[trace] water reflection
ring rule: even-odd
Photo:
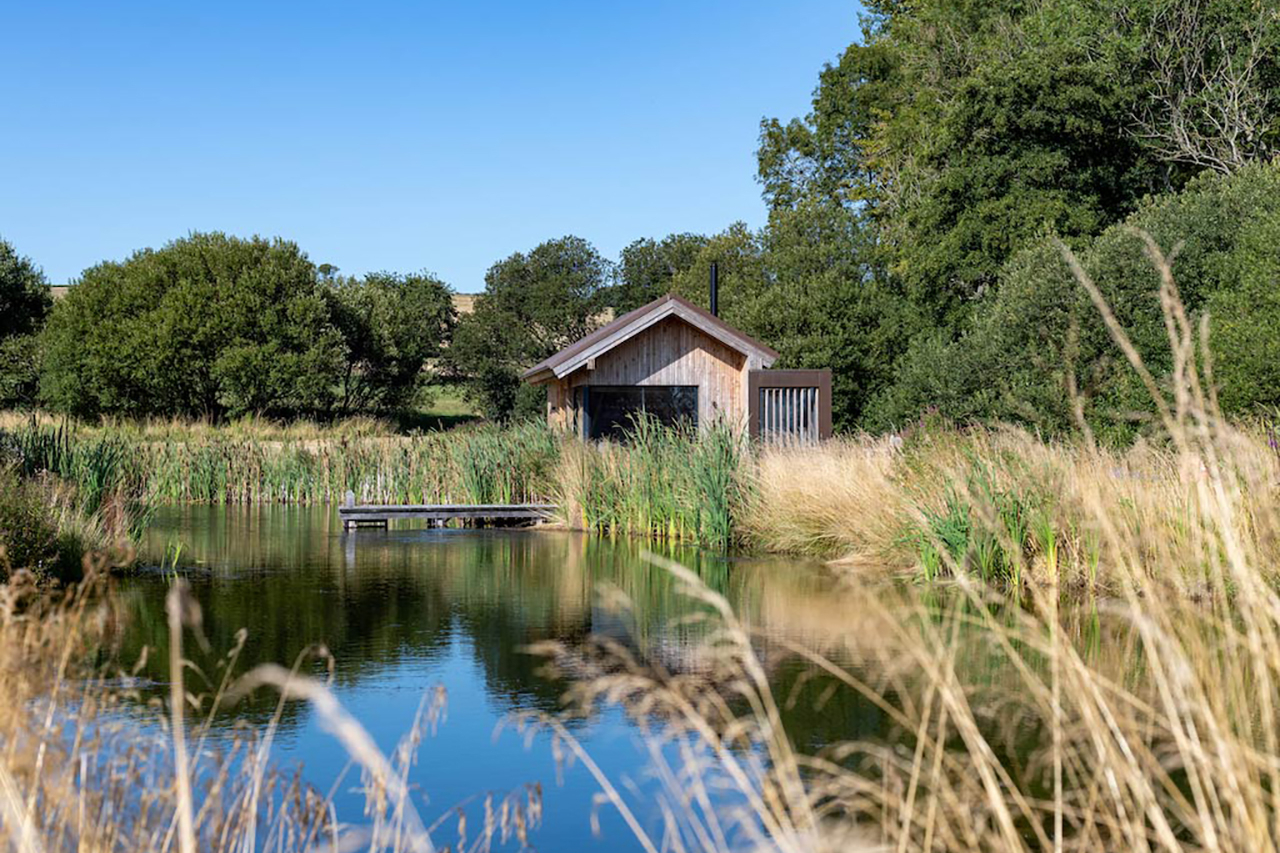
[[[544,826],[534,840],[544,849],[573,849],[593,843],[588,818],[596,785],[581,772],[567,775],[561,788],[546,743],[529,748],[512,735],[493,741],[494,727],[512,711],[557,711],[567,684],[543,676],[544,662],[523,649],[544,639],[573,643],[601,634],[660,651],[675,666],[704,629],[680,617],[695,610],[668,573],[641,560],[642,545],[626,540],[613,542],[564,532],[401,529],[344,534],[330,511],[274,507],[242,509],[195,507],[161,511],[148,534],[142,554],[150,569],[121,583],[130,614],[125,659],[151,649],[145,672],[158,686],[165,681],[168,644],[163,607],[168,580],[158,566],[180,545],[179,567],[202,606],[209,651],[186,649],[212,684],[240,629],[248,631],[237,671],[262,662],[292,663],[311,643],[323,642],[333,654],[338,695],[386,750],[405,732],[422,693],[439,682],[449,689],[449,719],[438,738],[426,742],[414,782],[442,809],[479,792],[540,781],[548,792]],[[805,640],[836,593],[836,585],[813,565],[792,561],[727,559],[688,548],[664,552],[698,573],[753,625],[779,627],[806,612],[791,628],[796,639]],[[281,723],[280,759],[303,761],[306,777],[323,790],[340,775],[345,761],[303,705],[290,704]],[[645,757],[632,741],[632,730],[617,714],[576,723],[594,756],[615,778],[642,776]],[[802,739],[815,742],[850,727],[852,710],[829,703]],[[264,724],[275,708],[275,697],[261,693],[236,710]],[[630,615],[603,604],[598,592],[603,584],[634,602]],[[626,830],[604,814],[606,844],[631,850]],[[347,794],[345,808],[360,814],[359,796]]]
[[[575,849],[593,843],[587,819],[596,785],[585,774],[569,775],[561,788],[546,744],[529,750],[514,736],[493,741],[494,727],[512,711],[557,711],[568,684],[543,675],[543,661],[523,649],[544,639],[574,644],[593,636],[606,635],[659,657],[668,667],[686,666],[704,628],[688,617],[696,608],[668,573],[642,560],[640,543],[540,531],[362,530],[345,537],[335,513],[324,509],[199,507],[161,511],[146,538],[143,561],[155,567],[180,544],[179,567],[202,606],[209,651],[187,650],[212,683],[241,628],[248,632],[237,670],[263,662],[290,663],[313,643],[325,643],[336,661],[335,680],[341,699],[386,750],[405,732],[421,695],[438,682],[447,685],[451,717],[438,738],[427,742],[413,782],[441,809],[482,791],[540,781],[547,790],[546,823],[535,840],[543,849]],[[690,548],[664,552],[695,571],[730,603],[755,635],[775,693],[785,701],[787,730],[801,750],[811,753],[838,741],[862,739],[909,744],[914,733],[899,730],[881,707],[851,689],[832,690],[831,679],[801,660],[776,653],[788,642],[822,649],[889,696],[912,690],[910,661],[898,667],[891,642],[899,620],[957,618],[955,595],[929,601],[892,583],[847,587],[819,565],[792,560],[719,557]],[[163,609],[167,578],[156,567],[122,583],[131,616],[125,657],[151,649],[146,672],[158,685],[166,679],[167,635]],[[345,760],[302,705],[288,705],[282,722],[281,759],[304,761],[306,777],[323,790],[340,775]],[[633,729],[615,715],[576,723],[595,759],[615,778],[641,776],[645,758],[632,742]],[[995,643],[980,640],[962,645],[957,663],[971,684],[1017,689],[1016,675]],[[1083,654],[1131,663],[1128,635],[1082,610],[1067,620]],[[236,710],[263,723],[275,708],[275,697],[261,694]],[[605,815],[606,843],[631,850],[627,831]],[[627,613],[602,602],[600,588],[609,587],[634,604]],[[359,815],[359,795],[348,795],[345,807]],[[1010,745],[1013,761],[1024,747]]]
[[[647,644],[693,606],[677,592],[669,574],[640,560],[641,546],[631,541],[612,542],[568,533],[527,531],[363,530],[347,536],[329,512],[272,507],[255,509],[188,508],[162,513],[148,534],[144,550],[148,564],[159,564],[180,545],[179,566],[205,611],[205,632],[215,656],[199,662],[213,665],[220,654],[233,646],[239,629],[249,632],[242,657],[244,666],[266,661],[288,664],[311,643],[324,642],[336,659],[339,684],[356,685],[410,659],[428,668],[462,638],[472,650],[485,675],[485,686],[491,701],[506,708],[556,709],[561,687],[537,676],[538,663],[521,649],[547,638],[573,642],[599,633]],[[665,552],[700,573],[714,589],[728,596],[745,617],[777,615],[778,580],[762,588],[761,576],[785,580],[797,596],[831,590],[812,566],[741,560],[734,562],[693,549]],[[126,583],[132,612],[131,648],[150,645],[154,672],[161,679],[167,640],[163,612],[164,574],[154,570]],[[628,619],[600,603],[596,591],[603,583],[617,589],[633,602],[640,619]],[[688,641],[674,636],[665,643]]]

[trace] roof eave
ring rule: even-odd
[[[527,371],[522,376],[522,380],[532,384],[543,384],[552,380],[558,378],[556,372],[550,368],[538,366]]]

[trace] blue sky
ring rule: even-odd
[[[739,219],[758,226],[765,219],[753,162],[760,118],[804,115],[821,67],[858,36],[857,5],[847,0],[690,0],[686,2],[489,2],[465,3],[5,3],[0,69],[0,235],[42,266],[54,284],[73,279],[84,267],[199,230],[282,236],[297,241],[312,259],[355,274],[373,270],[433,271],[464,293],[481,289],[487,266],[515,251],[570,232],[586,238],[611,258],[632,239],[681,231],[714,232]]]

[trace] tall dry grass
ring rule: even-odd
[[[364,728],[339,705],[326,680],[302,673],[330,660],[324,647],[309,649],[289,668],[266,664],[240,676],[235,668],[243,642],[227,652],[219,672],[203,673],[181,655],[184,642],[202,642],[200,608],[179,580],[171,587],[166,604],[172,647],[167,701],[144,696],[131,668],[120,669],[112,644],[120,625],[104,560],[86,566],[86,581],[57,593],[21,572],[0,589],[0,758],[0,841],[17,851],[236,851],[435,851],[433,832],[447,837],[458,850],[483,850],[513,840],[523,846],[540,817],[540,791],[532,787],[484,799],[484,817],[468,826],[464,819],[427,826],[406,781],[421,740],[432,732],[446,710],[443,686],[423,697],[414,724],[391,756],[383,755]],[[307,702],[348,759],[367,801],[362,815],[340,814],[331,795],[272,765],[272,744],[287,701]],[[260,727],[242,722],[215,735],[216,715],[260,688],[276,691],[280,698],[270,723]]]
[[[1221,418],[1214,399],[1206,319],[1195,325],[1182,308],[1168,260],[1150,238],[1139,234],[1161,276],[1160,298],[1175,359],[1168,393],[1152,376],[1069,251],[1063,250],[1116,341],[1149,386],[1169,444],[1118,455],[1082,445],[1048,447],[1022,434],[996,431],[949,439],[917,474],[909,455],[859,443],[840,444],[824,453],[844,476],[811,472],[821,487],[799,510],[774,497],[765,504],[801,543],[876,557],[912,552],[893,533],[904,516],[921,526],[965,606],[938,610],[917,586],[870,586],[857,574],[848,581],[864,593],[834,656],[755,634],[696,574],[657,559],[705,609],[706,624],[687,656],[701,665],[674,673],[606,640],[585,651],[561,646],[539,649],[555,663],[581,675],[575,697],[581,705],[620,704],[645,728],[661,788],[662,829],[642,835],[646,850],[728,850],[1059,851],[1270,851],[1280,847],[1280,602],[1275,583],[1277,465],[1257,441]],[[1019,548],[997,497],[1014,485],[1059,496],[1030,526],[1039,582],[1026,584],[1027,606],[1013,609],[973,567],[974,554],[951,549],[912,487],[946,489],[946,478],[976,518],[986,509],[990,534],[1010,554]],[[807,755],[792,742],[764,668],[782,652],[802,660],[829,693],[848,690],[890,722],[888,736],[837,743]],[[1096,562],[1113,593],[1099,611],[1134,639],[1133,657],[1117,668],[1073,642],[1060,614],[1061,582]],[[872,520],[868,533],[832,512],[820,527],[805,527],[814,509],[836,499]],[[983,679],[961,663],[977,645],[1002,676]],[[806,497],[782,474],[763,484],[799,502]],[[629,812],[637,803],[616,789],[605,789],[616,806]],[[710,791],[727,792],[729,806],[711,807]],[[553,721],[537,719],[566,740],[573,739]],[[791,456],[777,456],[763,466],[799,463]]]
[[[1280,458],[1264,434],[1229,425],[1207,415],[1204,422],[1213,424],[1213,453],[1179,439],[1159,444],[1147,440],[1124,450],[1095,447],[1082,440],[1050,442],[1011,426],[924,430],[903,440],[867,437],[839,439],[818,448],[768,449],[756,458],[749,501],[739,520],[742,538],[763,549],[805,554],[925,576],[966,574],[1006,583],[1060,584],[1073,589],[1113,594],[1128,580],[1136,562],[1149,568],[1153,579],[1178,586],[1184,592],[1208,592],[1212,568],[1211,537],[1206,533],[1200,492],[1213,481],[1214,464],[1230,473],[1237,503],[1231,518],[1235,535],[1257,545],[1262,567],[1280,566],[1273,526],[1280,510],[1276,485],[1280,480]],[[1119,538],[1125,548],[1107,547],[1107,540]]]

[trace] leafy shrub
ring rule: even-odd
[[[16,569],[29,569],[39,574],[60,574],[78,564],[79,549],[73,537],[60,531],[50,507],[46,490],[33,481],[21,481],[12,470],[6,470],[0,476],[0,569],[6,577]]]
[[[18,334],[0,340],[0,406],[25,409],[35,406],[38,397],[40,361],[38,336],[32,334]]]
[[[1207,304],[1212,329],[1211,348],[1214,357],[1213,374],[1219,389],[1219,401],[1225,413],[1241,415],[1280,405],[1280,210],[1250,225],[1241,233],[1239,250],[1231,257],[1228,272],[1232,285],[1210,295]]]

